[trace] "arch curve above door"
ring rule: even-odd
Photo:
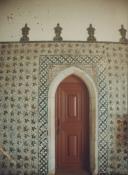
[[[58,74],[51,83],[49,88],[48,99],[48,132],[49,150],[49,160],[48,158],[49,164],[49,174],[55,174],[55,95],[57,88],[61,81],[62,81],[67,77],[73,74],[80,78],[86,85],[89,91],[90,101],[89,111],[89,115],[90,135],[90,146],[91,144],[90,151],[90,160],[91,164],[90,165],[91,171],[93,174],[97,172],[97,130],[96,126],[97,120],[97,89],[95,84],[93,80],[87,73],[80,69],[73,66],[71,67],[66,69]]]

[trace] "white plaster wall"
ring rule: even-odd
[[[125,28],[128,29],[128,0],[0,0],[0,41],[19,41],[21,35],[20,30],[27,22],[31,29],[30,34],[30,40],[52,40],[54,35],[53,29],[59,21],[63,29],[62,37],[66,40],[86,40],[87,36],[86,29],[91,22],[96,28],[96,34],[97,40],[102,41],[118,41],[120,37],[118,30],[121,24],[124,24]]]

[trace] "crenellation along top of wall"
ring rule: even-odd
[[[56,43],[54,44],[58,43],[56,44],[67,43],[80,43],[95,44],[101,43],[104,44],[115,44],[128,45],[128,43],[123,43],[111,41],[99,41],[93,42],[81,41],[77,40],[79,41],[75,40],[77,41],[73,40],[75,41],[68,40],[70,41],[67,40],[63,41],[55,41],[49,40],[46,40],[42,41],[30,41],[26,42],[12,41],[0,41],[0,44],[16,44],[14,43],[19,44],[26,45],[24,44],[35,43],[33,44],[40,43]]]

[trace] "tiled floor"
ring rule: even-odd
[[[73,173],[69,172],[71,173],[67,172],[69,173],[56,173],[56,175],[90,175],[90,174],[85,172],[81,174],[82,173]]]
[[[71,172],[62,171],[64,172],[60,171],[55,174],[57,175],[92,175],[90,173],[83,171],[78,171],[80,172],[76,171],[69,171]]]

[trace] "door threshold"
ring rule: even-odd
[[[56,172],[55,175],[91,175],[89,172],[85,171],[64,171],[60,170]]]

